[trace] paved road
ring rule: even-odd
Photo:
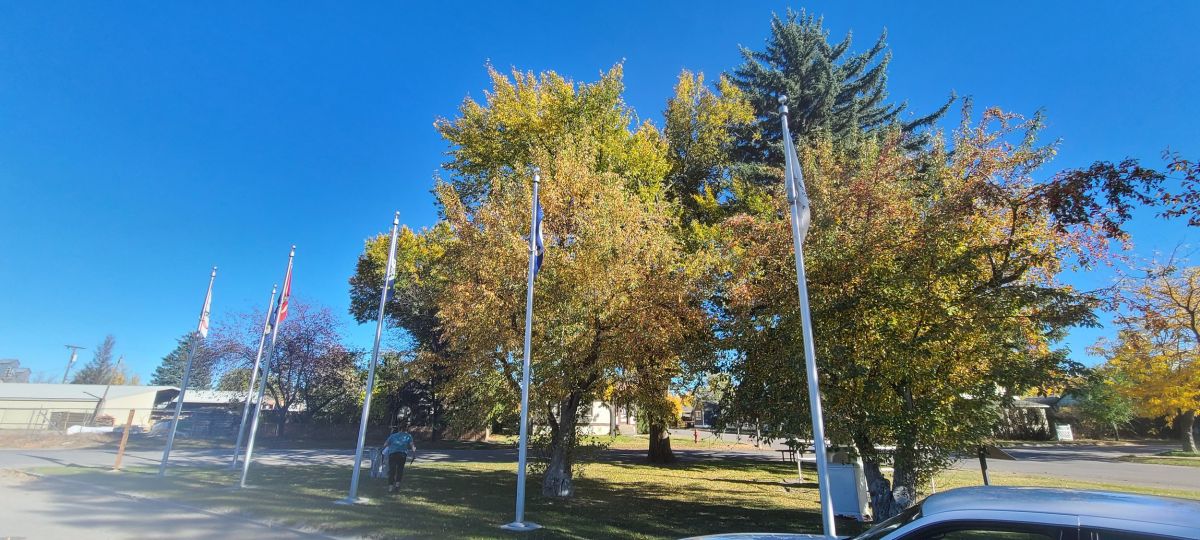
[[[1017,461],[988,460],[989,470],[1117,484],[1125,484],[1174,489],[1200,490],[1200,468],[1181,466],[1133,463],[1118,461],[1120,457],[1128,455],[1151,455],[1176,447],[1151,444],[1122,446],[1105,446],[1085,445],[1005,448]],[[955,466],[967,470],[979,471],[978,460],[963,460]]]
[[[235,515],[213,513],[197,508],[164,501],[150,502],[70,480],[34,476],[12,471],[0,471],[0,500],[5,501],[0,508],[0,538],[59,539],[179,539],[248,538],[278,540],[327,539],[331,537],[253,520]]]
[[[1163,451],[1176,449],[1178,445],[1152,444],[1132,444],[1128,445],[1078,445],[1004,448],[1006,452],[1018,459],[1014,461],[988,460],[989,470],[1039,476],[1057,477],[1066,479],[1173,489],[1200,490],[1200,468],[1123,462],[1118,458],[1128,455],[1152,455]],[[979,471],[978,460],[973,458],[959,461],[955,467],[964,470]],[[691,430],[672,430],[673,437],[690,438],[694,435]],[[739,438],[734,434],[725,433],[720,436],[722,440],[733,442]],[[711,439],[718,436],[710,432],[700,431],[701,439]],[[780,442],[772,445],[762,444],[763,449],[786,448]],[[744,452],[754,456],[753,450],[730,450],[730,452]],[[743,434],[740,441],[751,442],[751,438]],[[808,461],[812,461],[812,455],[808,454]],[[779,458],[776,452],[772,457]]]

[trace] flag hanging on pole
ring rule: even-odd
[[[201,338],[206,338],[209,327],[209,321],[212,293],[212,289],[210,285],[203,305],[198,327],[197,331]],[[215,276],[216,269],[214,266],[213,272]]]
[[[396,212],[392,227],[386,268],[384,290],[380,298],[376,330],[371,359],[369,366],[357,440],[355,456],[349,493],[346,498],[337,502],[341,504],[355,504],[364,501],[357,496],[368,421],[371,408],[371,399],[375,386],[375,378],[380,352],[380,347],[385,319],[387,301],[391,294],[395,276],[395,256],[399,225],[399,212]]]
[[[810,223],[809,201],[804,188],[800,165],[788,124],[786,96],[780,98],[780,115],[783,138],[785,163],[785,182],[791,217],[794,257],[796,270],[798,297],[802,326],[802,338],[805,360],[805,373],[807,382],[818,476],[818,488],[824,533],[827,538],[836,538],[836,528],[826,456],[826,441],[820,395],[818,374],[804,264],[803,245]]]
[[[538,197],[540,178],[540,171],[534,166],[533,171],[531,231],[528,238],[529,246],[529,262],[527,278],[525,323],[521,387],[521,399],[519,429],[515,519],[500,528],[517,531],[528,531],[540,528],[538,524],[525,521],[524,516],[527,455],[528,445],[529,398],[531,373],[532,319],[533,315],[534,279],[542,260],[544,249],[542,226],[543,222],[543,213]]]
[[[801,238],[806,237],[809,227],[811,218],[810,205],[804,184],[802,171],[796,151],[796,146],[789,130],[784,130],[785,180],[789,202],[796,201],[799,211]]]
[[[394,289],[397,272],[395,257],[395,238],[393,238],[389,250],[389,256],[386,268],[385,277],[383,302],[386,303],[391,301],[394,295]],[[395,237],[396,233],[392,235]]]
[[[545,249],[544,244],[543,219],[543,209],[539,201],[536,200],[537,194],[535,190],[536,217],[534,234],[535,238],[535,250],[534,275],[537,274],[543,261]]]
[[[286,319],[288,312],[290,292],[292,277],[292,270],[289,266],[284,282],[279,303],[276,309],[276,316],[272,325],[277,325]]]

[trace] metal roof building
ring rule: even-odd
[[[133,386],[111,385],[55,384],[0,383],[0,429],[56,430],[64,431],[72,425],[93,425],[114,423],[118,425],[124,424],[130,410],[134,410],[134,424],[147,428],[153,422],[152,414],[179,394],[178,388],[170,386]]]

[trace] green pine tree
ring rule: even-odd
[[[187,360],[187,356],[190,346],[191,333],[189,332],[179,338],[175,349],[162,359],[160,366],[156,368],[151,380],[152,385],[178,386],[181,384]],[[209,389],[212,385],[212,364],[210,356],[202,341],[197,349],[192,368],[188,389]]]
[[[739,137],[740,143],[735,151],[735,160],[745,165],[778,164],[784,161],[780,153],[781,129],[779,119],[779,95],[788,96],[789,126],[799,142],[824,131],[838,141],[897,125],[908,135],[907,144],[913,148],[925,145],[931,138],[925,129],[943,116],[954,99],[953,93],[947,102],[934,113],[905,122],[900,117],[906,109],[906,103],[890,103],[887,99],[887,70],[891,57],[886,45],[886,30],[881,34],[872,47],[859,54],[850,53],[851,34],[835,44],[829,42],[829,32],[823,26],[823,20],[801,11],[797,13],[789,10],[784,19],[774,15],[771,24],[771,33],[763,50],[741,49],[745,61],[728,77],[749,99],[758,121]],[[746,175],[764,182],[777,181],[778,175],[762,171],[756,174],[751,167]]]

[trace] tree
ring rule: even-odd
[[[112,373],[111,384],[118,385],[122,385],[137,386],[141,384],[140,377],[136,374],[132,373],[128,367],[124,362],[124,357],[120,357],[114,367]]]
[[[491,414],[473,405],[480,405],[464,387],[452,385],[448,366],[454,353],[448,345],[437,315],[437,299],[445,288],[446,280],[442,260],[447,245],[453,241],[453,233],[447,223],[441,222],[433,228],[415,232],[406,227],[401,228],[397,238],[396,263],[397,272],[393,290],[385,309],[387,322],[404,332],[414,345],[412,354],[384,356],[385,369],[379,369],[376,391],[388,401],[388,422],[393,422],[400,406],[409,407],[411,422],[429,426],[432,440],[440,440],[444,431],[452,421],[459,420],[459,426],[468,430],[483,428],[492,418]],[[367,240],[350,283],[351,313],[359,323],[375,320],[384,281],[390,237],[382,234]]]
[[[715,91],[706,86],[703,73],[693,74],[685,70],[678,77],[673,96],[668,101],[664,116],[664,134],[668,148],[667,193],[681,207],[682,231],[685,235],[705,237],[704,225],[712,225],[724,219],[726,212],[722,207],[723,195],[733,189],[734,177],[730,168],[734,165],[732,155],[737,138],[735,132],[752,126],[755,120],[754,111],[740,89],[723,76],[719,79]],[[702,243],[692,242],[694,248],[702,248]]]
[[[1125,279],[1117,289],[1117,301],[1126,309],[1115,318],[1120,329],[1114,342],[1099,342],[1095,349],[1108,357],[1108,366],[1128,383],[1120,386],[1121,392],[1135,403],[1141,412],[1148,415],[1163,415],[1176,420],[1184,452],[1197,452],[1194,434],[1195,417],[1200,406],[1200,364],[1197,360],[1200,347],[1200,267],[1179,265],[1173,260],[1165,264],[1154,263]]]
[[[1134,403],[1128,396],[1127,384],[1120,375],[1109,369],[1099,369],[1092,372],[1087,378],[1083,387],[1077,391],[1081,398],[1077,407],[1084,420],[1098,430],[1112,428],[1115,439],[1120,439],[1119,427],[1128,423],[1134,416]]]
[[[235,367],[222,373],[215,388],[220,391],[228,391],[245,393],[249,387],[252,373],[252,368],[242,367]]]
[[[839,143],[857,138],[860,133],[876,133],[897,126],[904,135],[902,144],[910,150],[920,148],[932,140],[930,134],[919,132],[941,118],[954,100],[954,95],[934,113],[905,122],[900,119],[907,105],[887,103],[887,69],[892,55],[887,50],[886,30],[866,52],[850,54],[851,34],[836,44],[831,44],[822,20],[802,11],[798,13],[789,10],[784,18],[773,16],[770,35],[763,50],[742,49],[743,63],[730,74],[730,81],[748,97],[757,118],[753,129],[745,131],[738,142],[735,159],[747,165],[743,173],[767,183],[779,181],[769,172],[751,166],[772,165],[783,161],[780,151],[781,130],[778,119],[779,96],[787,95],[790,114],[789,126],[796,137],[804,141],[822,132]]]
[[[828,429],[833,441],[852,444],[863,459],[875,515],[884,519],[914,502],[933,474],[950,464],[956,452],[970,451],[989,438],[998,417],[998,406],[1023,390],[1041,385],[1068,368],[1066,352],[1053,347],[1070,326],[1096,324],[1091,310],[1099,300],[1056,281],[1056,274],[1070,261],[1086,266],[1105,256],[1109,238],[1123,238],[1121,209],[1096,202],[1112,184],[1139,185],[1133,170],[1114,175],[1056,174],[1040,180],[1032,175],[1053,155],[1053,147],[1036,145],[1040,117],[1028,119],[989,108],[976,123],[966,107],[962,124],[949,141],[934,139],[927,150],[909,151],[901,127],[836,143],[827,136],[805,139],[799,148],[813,210],[812,227],[805,243],[815,340]],[[726,343],[733,352],[731,370],[737,383],[731,409],[783,434],[806,431],[807,394],[801,366],[803,355],[789,224],[781,187],[771,197],[724,222],[723,243],[731,268],[723,293]],[[881,445],[894,445],[892,479],[883,476]],[[1117,202],[1127,202],[1126,193],[1117,193]]]
[[[288,317],[280,326],[267,380],[267,394],[275,405],[274,413],[279,435],[283,435],[290,411],[299,410],[302,421],[312,421],[326,417],[332,412],[345,412],[353,407],[361,393],[361,380],[356,365],[359,354],[343,347],[339,325],[328,307],[310,304],[293,295],[289,302]],[[260,310],[237,314],[221,323],[213,331],[212,348],[228,374],[231,370],[252,368],[264,317]]]
[[[96,349],[92,360],[79,369],[71,380],[72,384],[113,384],[113,379],[116,373],[113,361],[113,353],[115,346],[115,338],[111,334],[106,336],[104,340]]]
[[[187,366],[187,356],[190,350],[193,333],[189,331],[177,339],[177,344],[174,350],[164,357],[152,376],[150,384],[157,385],[178,386],[182,384],[184,373]],[[212,388],[213,370],[213,356],[202,340],[197,346],[195,355],[192,362],[192,369],[189,379],[189,389],[208,389]]]
[[[550,450],[542,492],[549,496],[568,496],[573,492],[572,469],[578,419],[615,377],[635,381],[644,401],[667,402],[667,385],[678,370],[680,342],[704,316],[690,299],[696,288],[675,233],[672,207],[663,195],[667,163],[662,135],[648,123],[630,130],[632,113],[622,101],[621,66],[616,66],[595,83],[576,84],[551,72],[540,75],[514,73],[512,79],[492,70],[493,87],[485,105],[466,99],[456,120],[440,120],[436,126],[452,146],[446,168],[453,176],[437,188],[439,204],[456,238],[446,249],[447,286],[437,303],[439,320],[451,346],[459,353],[455,372],[486,379],[491,372],[502,375],[512,397],[517,394],[522,352],[527,244],[531,200],[528,166],[537,165],[542,170],[541,203],[544,207],[547,250],[536,284],[532,358],[535,419],[549,428]]]

